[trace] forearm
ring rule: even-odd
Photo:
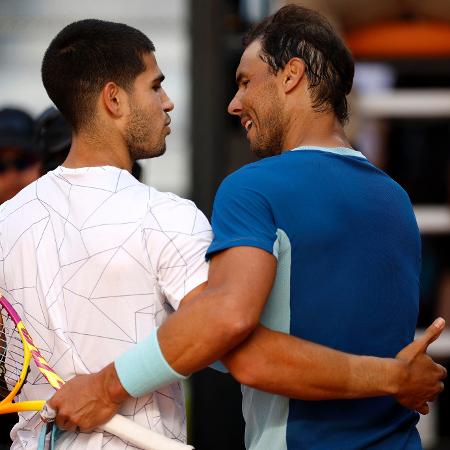
[[[158,331],[158,338],[161,351],[169,365],[178,373],[186,375],[206,367],[230,351],[251,334],[258,324],[260,316],[271,290],[276,271],[276,259],[270,254],[258,248],[246,247],[236,247],[224,251],[214,256],[210,264],[208,286],[200,291],[192,291],[183,301],[183,307],[167,318]]]
[[[252,333],[258,324],[260,315],[272,287],[276,269],[276,259],[270,254],[258,248],[236,247],[217,254],[210,263],[208,286],[192,290],[183,300],[184,306],[168,317],[159,330],[117,358],[115,362],[115,367],[122,385],[131,394],[136,397],[165,385],[181,380],[184,376],[207,366],[230,351]]]
[[[247,340],[221,359],[233,375],[242,383],[257,389],[304,400],[350,399],[386,395],[395,395],[403,374],[403,367],[401,363],[393,359],[353,355],[344,353],[259,326]]]

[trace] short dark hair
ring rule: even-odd
[[[152,42],[143,33],[136,29],[124,24],[92,19],[86,19],[69,24],[53,39],[44,56],[41,69],[43,84],[50,98],[75,130],[89,123],[93,116],[96,98],[106,83],[113,81],[123,88],[128,90],[137,76],[145,70],[145,65],[142,58],[144,54],[153,52],[155,48]]]
[[[261,42],[262,52],[262,58],[275,73],[283,69],[290,59],[297,56],[304,61],[314,109],[318,111],[325,111],[331,108],[341,123],[345,123],[348,118],[348,107],[346,97],[351,91],[354,73],[354,62],[350,52],[325,17],[315,11],[296,5],[287,5],[254,26],[244,38],[244,45],[247,46],[257,39]]]

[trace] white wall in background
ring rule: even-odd
[[[78,0],[74,1],[60,0],[0,0],[0,108],[8,105],[21,107],[36,115],[49,106],[50,102],[41,83],[40,66],[44,52],[53,37],[66,25],[76,20],[87,18],[96,18],[122,22],[137,28],[146,34],[155,43],[157,59],[160,67],[166,76],[164,87],[175,104],[175,109],[172,113],[172,133],[167,139],[168,149],[163,157],[144,162],[144,181],[162,190],[166,190],[185,195],[190,191],[190,149],[189,126],[190,78],[189,69],[190,47],[190,37],[188,33],[188,2],[184,0]]]

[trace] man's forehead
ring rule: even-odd
[[[150,52],[152,53],[145,53],[142,57],[142,59],[146,67],[146,68],[145,72],[147,76],[151,76],[153,78],[158,78],[162,77],[162,73],[159,67],[158,66],[156,58],[154,52]]]
[[[238,76],[242,73],[246,73],[256,69],[260,64],[262,68],[265,63],[260,57],[261,51],[261,44],[259,40],[255,40],[245,49],[242,55],[236,74]]]
[[[155,55],[152,51],[151,53],[144,53],[142,56],[142,60],[144,63],[146,67],[146,70],[153,70],[158,67]]]

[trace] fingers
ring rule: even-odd
[[[439,364],[436,364],[437,366],[441,371],[442,375],[441,374],[441,379],[443,380],[447,378],[447,369],[443,366]]]
[[[426,329],[422,336],[414,341],[414,345],[420,350],[425,352],[430,344],[438,338],[444,329],[445,325],[445,321],[443,318],[439,317]]]
[[[439,383],[438,391],[432,396],[428,398],[427,402],[424,402],[420,407],[416,408],[416,411],[423,415],[427,415],[430,411],[429,407],[428,402],[433,402],[444,389],[444,383],[440,382],[442,383]]]
[[[440,384],[439,382],[438,392],[436,394],[431,400],[432,401],[436,400],[439,395],[443,392],[444,388],[444,384],[442,381]]]
[[[55,423],[61,430],[73,432],[78,431],[92,431],[92,429],[84,428],[83,425],[83,421],[80,417],[66,413],[65,414],[63,410],[59,410],[55,419]]]
[[[72,432],[78,431],[78,429],[77,425],[69,420],[60,419],[56,419],[56,423],[59,429]]]
[[[47,401],[40,413],[41,419],[46,422],[54,421],[58,428],[65,431],[76,431],[78,428],[77,424],[69,417],[69,415],[64,413],[64,408],[61,407],[58,397],[59,392],[56,392],[52,398]]]
[[[424,403],[422,406],[417,409],[417,413],[418,412],[423,415],[426,415],[430,412],[429,407],[427,403]]]

